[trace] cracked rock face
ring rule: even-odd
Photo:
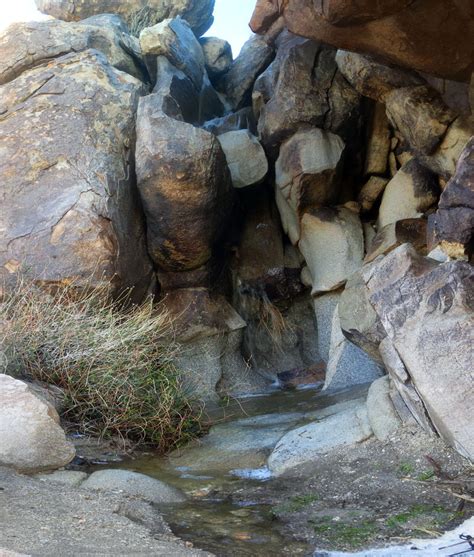
[[[5,84],[19,76],[23,72],[60,56],[70,53],[82,52],[88,49],[96,49],[105,55],[112,66],[139,79],[143,78],[142,72],[137,61],[140,55],[138,41],[120,28],[111,24],[99,26],[91,22],[77,24],[64,22],[56,20],[49,20],[40,22],[16,23],[9,26],[7,30],[0,34],[0,85]]]
[[[204,34],[211,26],[213,22],[213,12],[215,0],[201,0],[197,2],[193,0],[35,0],[36,6],[41,12],[66,21],[76,21],[100,14],[111,13],[121,15],[130,25],[136,19],[145,16],[143,11],[145,8],[149,24],[153,25],[165,19],[180,16],[187,21],[198,36]]]
[[[44,283],[62,283],[74,280],[96,283],[104,278],[112,280],[114,289],[136,286],[137,297],[147,289],[151,275],[151,265],[146,253],[142,217],[139,209],[131,171],[131,149],[134,139],[134,114],[143,86],[138,80],[112,67],[99,52],[87,50],[78,54],[67,54],[51,61],[48,65],[29,70],[0,88],[0,162],[2,211],[0,217],[0,278],[9,282],[19,273]]]

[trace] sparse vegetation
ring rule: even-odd
[[[358,523],[349,524],[341,521],[336,521],[330,517],[322,517],[318,520],[311,520],[313,527],[315,533],[335,546],[350,549],[356,549],[366,545],[376,535],[378,530],[374,521],[370,520],[365,520]]]
[[[415,471],[415,467],[410,463],[406,462],[404,462],[399,465],[398,470],[401,475],[406,475],[404,476],[411,474]]]
[[[428,470],[419,474],[418,478],[416,478],[420,481],[427,481],[431,479],[435,476],[435,474],[434,470]]]
[[[102,290],[80,291],[72,285],[49,294],[25,282],[20,282],[15,290],[6,294],[0,308],[0,342],[6,354],[6,372],[19,378],[41,381],[58,386],[64,391],[66,399],[63,417],[81,432],[104,437],[119,436],[140,444],[151,444],[163,451],[176,446],[201,432],[199,405],[193,405],[181,388],[178,371],[172,363],[177,346],[171,341],[172,325],[167,314],[154,308],[151,300],[140,306],[130,306],[125,310],[123,302],[111,302]]]
[[[273,508],[274,514],[281,514],[285,513],[298,512],[310,505],[310,504],[319,500],[319,496],[315,494],[309,494],[307,495],[297,495],[282,503]]]

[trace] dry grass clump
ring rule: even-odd
[[[200,432],[200,412],[184,393],[181,387],[178,371],[172,363],[177,346],[170,340],[172,325],[167,314],[154,308],[151,300],[140,306],[131,306],[125,309],[123,303],[111,302],[101,289],[86,292],[73,286],[66,287],[53,294],[48,294],[25,282],[20,282],[16,289],[6,294],[0,306],[0,341],[7,358],[7,373],[20,378],[37,380],[58,386],[65,391],[66,401],[63,417],[83,433],[99,436],[120,436],[138,443],[151,444],[163,451],[174,448]]]

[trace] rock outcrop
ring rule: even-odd
[[[473,68],[473,22],[470,0],[419,0],[415,2],[378,2],[364,1],[362,6],[339,0],[331,0],[322,3],[309,0],[290,0],[282,4],[276,0],[258,0],[251,26],[256,33],[265,33],[281,13],[287,26],[293,33],[351,51],[372,54],[399,65],[449,79],[469,81]]]
[[[371,354],[379,348],[381,357],[403,399],[420,424],[429,430],[434,425],[438,433],[464,455],[472,459],[474,452],[472,444],[470,406],[467,395],[474,379],[472,369],[472,342],[473,288],[474,274],[472,266],[466,262],[456,261],[441,264],[417,254],[412,246],[404,243],[384,258],[378,259],[363,271],[361,280],[353,283],[354,295],[361,291],[358,309],[349,310],[346,300],[343,306],[343,326],[350,338]],[[371,318],[356,324],[357,316],[365,313]]]
[[[196,3],[192,0],[175,0],[171,2],[163,0],[91,0],[86,1],[80,0],[35,0],[37,8],[44,13],[65,21],[76,21],[100,14],[110,13],[119,14],[132,26],[146,27],[151,26],[165,19],[180,16],[188,22],[197,36],[204,34],[213,23],[213,12],[215,0],[200,0]]]
[[[2,195],[2,210],[0,218],[0,273],[2,280],[13,281],[18,272],[47,284],[74,281],[78,284],[92,284],[108,279],[116,290],[135,287],[137,299],[142,297],[151,283],[152,271],[144,241],[144,226],[133,176],[133,154],[135,111],[144,86],[137,79],[112,67],[100,53],[93,49],[78,53],[70,53],[22,73],[19,77],[1,87],[0,116]]]
[[[27,473],[32,473],[59,468],[69,463],[75,457],[75,450],[72,444],[66,440],[65,434],[59,423],[59,417],[54,407],[44,400],[37,397],[26,384],[6,375],[0,374],[0,465],[11,467],[20,472]]]

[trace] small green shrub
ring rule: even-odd
[[[81,432],[102,437],[119,436],[140,444],[151,444],[164,452],[200,433],[200,408],[189,400],[181,388],[178,371],[172,363],[174,354],[180,348],[171,341],[172,325],[167,314],[154,308],[151,300],[140,306],[124,306],[123,301],[111,302],[100,288],[88,292],[71,286],[62,288],[55,293],[47,293],[26,282],[20,282],[16,289],[6,294],[0,306],[0,344],[5,352],[7,362],[6,373],[21,378],[41,381],[61,387],[66,395],[64,418]]]

